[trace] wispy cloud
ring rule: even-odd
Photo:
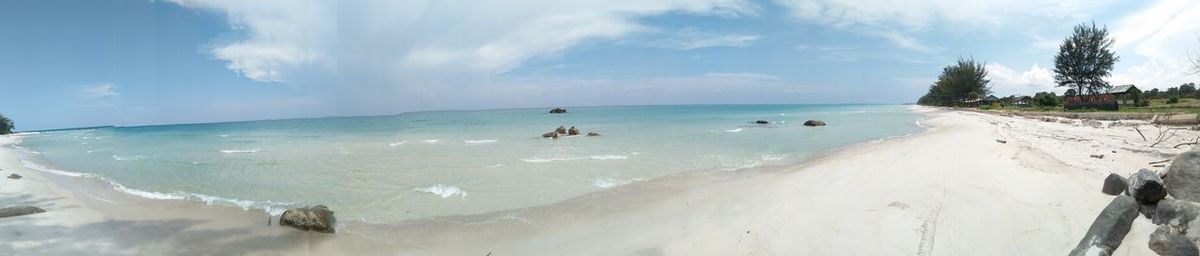
[[[687,50],[714,47],[743,47],[748,46],[759,39],[760,35],[738,34],[722,34],[709,32],[705,32],[693,27],[689,27],[669,35],[668,38],[657,40],[650,43],[653,46],[663,48]]]
[[[97,83],[85,85],[81,88],[75,91],[75,95],[82,98],[93,99],[109,98],[116,97],[120,95],[115,89],[115,86],[111,83],[104,82],[102,83]]]

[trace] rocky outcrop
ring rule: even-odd
[[[1156,203],[1167,195],[1167,191],[1161,179],[1155,172],[1145,169],[1141,169],[1129,178],[1129,182],[1127,190],[1129,195],[1137,200],[1141,204],[1152,204]]]
[[[555,108],[551,110],[548,112],[551,114],[560,114],[567,113],[567,110],[564,108]]]
[[[543,138],[551,138],[555,139],[559,138],[559,133],[552,131],[553,132],[548,132],[542,135]]]
[[[753,123],[758,124],[770,124],[770,122],[765,120],[757,120]]]
[[[7,178],[12,179],[20,179],[24,176],[14,173],[9,175],[8,174]]]
[[[1120,175],[1114,173],[1110,173],[1106,178],[1103,185],[1102,190],[1103,193],[1111,195],[1119,195],[1127,189],[1128,184],[1126,179]]]
[[[596,132],[589,132],[585,135],[588,136],[600,136],[600,134]]]
[[[804,126],[816,127],[817,126],[825,126],[826,124],[825,122],[818,120],[809,120],[803,123]]]
[[[334,217],[334,212],[330,210],[324,205],[317,205],[317,206],[298,208],[291,208],[284,211],[279,220],[280,226],[287,226],[301,230],[318,232],[323,233],[335,233],[335,226],[336,220]]]
[[[580,131],[576,128],[573,126],[567,130],[567,134],[570,135],[579,135]]]
[[[14,206],[12,207],[0,208],[0,218],[12,217],[46,212],[46,211],[38,207],[32,206]]]
[[[1199,148],[1182,153],[1175,158],[1172,162],[1166,173],[1165,183],[1168,192],[1173,198],[1192,201],[1196,202],[1200,202],[1200,146]]]
[[[564,126],[560,126],[554,130],[556,131],[555,132],[559,134],[567,134],[567,130]]]
[[[1120,195],[1113,199],[1103,211],[1099,214],[1077,246],[1068,254],[1072,256],[1095,255],[1111,255],[1112,251],[1119,247],[1122,241],[1131,228],[1132,223],[1138,215],[1138,202],[1131,197]]]
[[[1200,251],[1198,251],[1196,244],[1184,235],[1182,231],[1174,227],[1166,225],[1161,225],[1150,235],[1148,245],[1151,250],[1160,255],[1169,256],[1196,256],[1200,255]]]

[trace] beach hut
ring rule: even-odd
[[[1135,92],[1141,92],[1135,85],[1131,84],[1124,85],[1116,86],[1107,91],[1107,94],[1110,94],[1115,97],[1120,104],[1128,104],[1137,101],[1130,96]]]
[[[1032,102],[1032,97],[1028,96],[1018,96],[1013,104],[1019,107],[1029,107]]]

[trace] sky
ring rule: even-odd
[[[963,57],[986,63],[995,95],[1029,95],[1039,91],[1066,91],[1053,82],[1053,57],[1060,43],[1077,24],[1092,23],[1109,28],[1120,60],[1109,80],[1115,84],[1134,84],[1143,89],[1172,87],[1187,82],[1200,82],[1200,76],[1189,74],[1189,59],[1200,55],[1200,0],[1137,1],[1109,0],[922,0],[900,1],[856,0],[474,0],[335,1],[329,0],[0,0],[0,113],[16,121],[18,131],[100,125],[122,126],[335,116],[396,114],[410,111],[606,105],[722,104],[908,103],[925,93],[942,68]]]

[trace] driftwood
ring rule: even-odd
[[[1175,159],[1167,159],[1158,161],[1151,162],[1147,163],[1151,165],[1155,164],[1159,164],[1173,161]]]
[[[1159,133],[1156,138],[1155,142],[1148,147],[1153,147],[1174,137],[1178,131],[1187,128],[1168,128],[1164,131],[1162,127],[1159,127]]]
[[[1142,137],[1144,141],[1148,141],[1145,136],[1140,130],[1137,126],[1133,126],[1134,130],[1138,132],[1138,134]]]

